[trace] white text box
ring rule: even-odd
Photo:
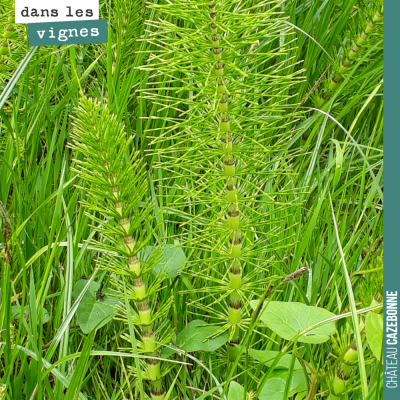
[[[15,0],[15,19],[16,23],[27,23],[65,21],[96,20],[99,19],[99,0],[61,0],[56,1],[52,0]]]

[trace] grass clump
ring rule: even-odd
[[[110,43],[28,50],[23,26],[15,26],[13,38],[6,38],[8,47],[0,77],[0,271],[0,397],[7,399],[91,400],[220,398],[225,399],[382,399],[383,377],[379,337],[382,318],[382,166],[383,135],[381,2],[362,0],[312,2],[304,0],[240,1],[172,1],[100,0],[100,15],[109,21]],[[10,24],[11,1],[0,4],[0,35]]]

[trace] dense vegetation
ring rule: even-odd
[[[0,399],[232,399],[382,399],[382,205],[383,201],[382,0],[170,0],[100,0],[101,17],[109,20],[109,43],[101,44],[28,48],[25,25],[15,25],[12,0],[0,4],[0,284]]]

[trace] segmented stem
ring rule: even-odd
[[[156,356],[156,341],[154,329],[154,325],[152,321],[152,314],[145,282],[144,282],[141,268],[141,264],[136,251],[136,244],[135,240],[130,232],[130,223],[129,216],[125,214],[124,205],[120,196],[121,191],[117,182],[113,178],[109,178],[110,186],[110,190],[114,199],[114,204],[116,212],[120,215],[119,223],[121,230],[121,234],[127,251],[129,255],[126,260],[128,268],[134,275],[133,284],[133,288],[136,298],[136,304],[140,320],[144,348],[144,352],[152,356]],[[147,365],[147,370],[151,383],[151,396],[153,400],[162,400],[164,397],[164,390],[161,378],[160,360],[153,358],[146,359]],[[111,172],[108,176],[112,176]]]
[[[214,73],[217,83],[217,91],[219,95],[218,114],[219,112],[219,131],[221,139],[224,169],[226,184],[226,197],[228,202],[227,215],[228,227],[230,231],[230,237],[229,241],[231,265],[230,268],[230,286],[233,290],[229,299],[229,309],[228,322],[235,325],[235,332],[233,338],[228,344],[228,351],[230,360],[234,361],[237,354],[236,344],[240,343],[240,336],[239,329],[237,325],[241,320],[242,309],[241,300],[241,296],[239,292],[242,282],[242,269],[241,262],[242,238],[240,230],[240,213],[237,194],[236,165],[235,159],[233,153],[233,136],[229,113],[229,101],[228,92],[224,76],[223,51],[218,33],[216,5],[214,0],[210,0],[209,8],[212,48],[214,60]]]
[[[98,222],[96,214],[100,213],[106,221],[116,221],[116,225],[106,227],[98,226],[99,231],[109,239],[110,244],[100,243],[119,255],[118,259],[111,256],[105,260],[106,267],[117,268],[112,272],[118,276],[120,267],[125,277],[127,270],[131,272],[131,286],[138,315],[136,322],[140,327],[142,337],[143,351],[150,357],[146,359],[146,367],[147,377],[150,381],[150,392],[152,399],[160,400],[164,399],[164,390],[161,378],[161,367],[160,362],[157,358],[157,344],[149,292],[146,286],[148,270],[147,265],[142,266],[138,256],[140,244],[135,241],[142,235],[139,211],[143,213],[143,208],[137,209],[146,191],[145,177],[143,175],[143,166],[133,153],[127,161],[125,157],[130,150],[129,143],[132,139],[127,137],[122,126],[107,108],[82,96],[75,120],[75,129],[71,134],[73,141],[72,148],[77,150],[84,156],[84,160],[76,159],[77,171],[89,185],[89,192],[95,197],[85,203],[88,210],[95,211],[89,216]],[[145,213],[150,212],[151,208],[147,207]]]
[[[3,400],[5,396],[6,392],[6,385],[4,384],[0,384],[0,400]]]
[[[353,369],[353,365],[357,360],[357,349],[355,343],[346,353],[343,358],[333,380],[332,388],[329,399],[332,400],[340,399],[341,395],[345,393],[346,389],[347,381],[349,380],[351,373]]]
[[[358,357],[357,352],[357,348],[354,343],[347,351],[344,356],[337,371],[333,381],[332,388],[329,398],[329,400],[336,400],[340,399],[341,395],[345,393],[347,381],[349,380],[352,370],[356,366],[356,362]],[[374,306],[382,303],[383,297],[378,291],[374,296],[370,305],[370,306]],[[359,325],[359,329],[362,334],[365,334],[365,324],[362,320]],[[382,311],[382,307],[377,309],[370,311],[378,314]]]
[[[5,25],[4,28],[3,36],[3,40],[0,45],[0,74],[4,69],[5,61],[6,57],[9,53],[9,42],[12,38],[14,34],[15,26],[14,28],[15,18],[14,13],[10,13],[9,17],[8,18],[8,25]]]
[[[370,35],[374,30],[376,28],[376,24],[382,20],[383,17],[382,12],[377,11],[372,19],[361,33],[355,42],[346,56],[344,57],[338,70],[335,74],[330,81],[326,90],[322,94],[320,100],[321,104],[330,99],[335,90],[338,88],[343,78],[343,75],[347,73],[351,67],[353,62],[357,57],[361,49],[366,43]]]

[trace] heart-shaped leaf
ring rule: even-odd
[[[210,340],[209,337],[215,334],[219,329],[219,327],[210,325],[201,320],[193,320],[176,336],[175,344],[181,349],[187,352],[203,351],[208,352],[214,351],[225,344],[229,338],[229,333],[226,332]]]
[[[156,264],[153,268],[153,272],[155,275],[159,274],[162,270],[166,270],[167,272],[166,278],[173,278],[177,276],[179,271],[181,270],[186,261],[186,257],[183,251],[182,247],[176,244],[167,244],[164,248],[163,256],[160,262]],[[155,247],[151,246],[148,246],[145,248],[144,259],[148,259],[155,251]]]
[[[105,297],[101,299],[97,298],[96,292],[98,292],[100,288],[100,284],[94,281],[92,281],[87,291],[81,301],[76,312],[77,322],[80,326],[83,332],[86,334],[90,333],[93,329],[102,327],[103,326],[112,319],[115,311],[113,307],[119,300],[106,294]],[[85,280],[81,280],[76,283],[74,290],[74,297],[77,298],[87,283]]]
[[[274,361],[274,359],[278,356],[279,352],[278,351],[262,350],[249,349],[249,355],[262,363],[264,363],[268,366],[271,366]],[[291,360],[291,355],[285,353],[280,359],[274,369],[289,369]],[[296,358],[294,366],[294,370],[301,370],[302,368],[300,363]]]
[[[288,379],[289,371],[283,370],[274,370],[271,375],[267,380],[260,393],[259,400],[283,400],[283,396],[285,391],[285,386]],[[293,371],[289,391],[287,395],[288,399],[296,393],[303,394],[306,390],[306,385],[305,376],[303,371]],[[297,396],[298,400],[302,398],[301,396]]]
[[[229,400],[243,400],[244,394],[244,389],[241,385],[234,381],[232,381],[229,386],[228,399]]]
[[[16,305],[11,307],[12,317],[16,319],[17,321],[20,317],[20,306]],[[43,307],[43,318],[42,323],[45,324],[49,321],[50,317],[48,312],[45,307],[44,309]]]
[[[268,327],[284,339],[289,340],[295,338],[297,334],[317,323],[335,316],[336,315],[322,308],[312,306],[308,306],[302,303],[294,302],[286,302],[270,301],[264,305],[260,318]],[[299,342],[319,344],[327,341],[331,335],[335,332],[335,326],[333,322],[328,322],[302,335],[298,339]],[[258,305],[258,301],[251,301],[251,306],[254,310]]]
[[[383,336],[383,315],[372,312],[368,312],[366,319],[366,334],[368,343],[373,353],[378,360],[380,360],[382,356]]]

